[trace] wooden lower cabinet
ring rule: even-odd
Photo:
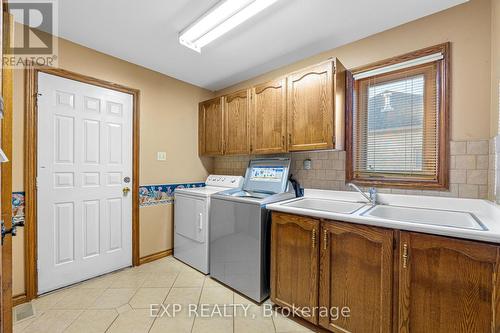
[[[306,320],[333,332],[420,333],[500,333],[500,246],[486,243],[347,223],[273,212],[271,246],[271,300],[280,307],[317,309],[306,313],[296,312]]]
[[[301,313],[301,309],[309,310],[318,306],[318,272],[319,234],[320,224],[319,220],[306,217],[273,212],[272,219],[271,254],[271,300],[278,305]],[[313,324],[317,324],[317,315],[303,312],[302,317]]]
[[[319,302],[320,310],[319,322],[321,326],[333,332],[358,332],[389,333],[392,328],[392,292],[393,270],[393,230],[338,222],[330,221],[322,223],[321,232],[322,232],[320,258]]]
[[[428,332],[472,333],[493,332],[500,332],[500,287],[499,246],[476,242],[408,232],[402,232],[400,239],[400,252],[401,257],[399,275],[399,311],[398,326],[399,332],[423,333]]]

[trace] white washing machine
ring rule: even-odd
[[[241,188],[243,183],[244,178],[240,176],[209,175],[205,183],[205,187],[175,189],[174,214],[174,257],[180,260],[194,268],[206,274],[209,274],[209,236],[210,196],[215,193],[234,188]]]

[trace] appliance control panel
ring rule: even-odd
[[[240,176],[222,175],[209,175],[205,183],[207,187],[208,186],[226,187],[229,188],[238,188],[242,187],[244,181],[244,177]]]

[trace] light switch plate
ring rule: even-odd
[[[157,152],[157,160],[160,161],[165,161],[166,159],[166,152]]]
[[[311,159],[305,159],[303,162],[303,168],[306,170],[311,170],[312,168],[312,163]]]

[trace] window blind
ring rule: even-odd
[[[441,57],[434,55],[432,59],[428,56],[412,60],[412,66],[399,66],[393,65],[371,71],[373,75],[355,75],[354,107],[353,112],[353,170],[355,178],[371,178],[412,179],[436,181],[438,175],[439,137],[439,92],[438,75]]]
[[[429,55],[413,59],[382,67],[358,73],[353,76],[354,80],[358,80],[383,74],[412,67],[437,61],[443,59],[443,53],[435,53]]]

